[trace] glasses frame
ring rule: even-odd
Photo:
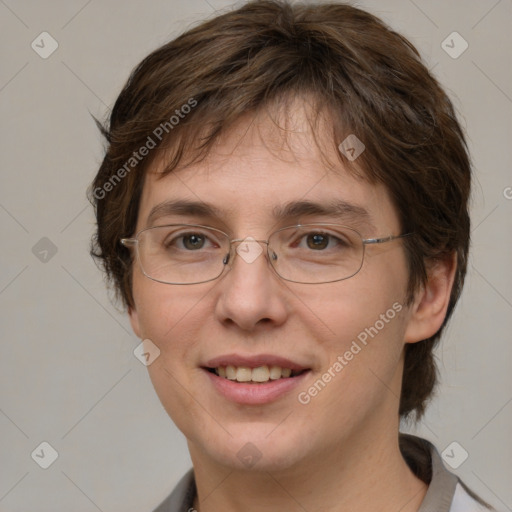
[[[356,229],[342,224],[332,223],[310,223],[306,224],[299,224],[283,227],[271,233],[266,240],[261,240],[251,239],[250,242],[255,242],[266,245],[267,261],[274,272],[278,277],[286,281],[301,284],[324,284],[346,280],[356,275],[361,269],[363,265],[366,245],[370,245],[381,244],[413,235],[413,232],[397,235],[390,235],[383,237],[365,239]],[[209,226],[197,224],[174,224],[170,224],[147,227],[141,230],[132,237],[128,238],[121,238],[120,243],[127,248],[131,248],[135,247],[137,260],[142,273],[150,280],[164,284],[177,285],[188,285],[201,284],[213,281],[219,278],[224,274],[228,264],[232,260],[232,256],[234,249],[234,244],[247,241],[247,237],[243,238],[231,239],[228,234],[216,228]],[[272,263],[273,258],[269,251],[269,242],[271,237],[282,231],[293,228],[304,228],[318,226],[335,227],[348,229],[358,235],[362,241],[363,249],[360,266],[354,273],[349,276],[339,279],[317,282],[305,282],[289,279],[280,275]],[[191,283],[177,283],[164,281],[154,278],[147,274],[143,267],[139,252],[139,236],[143,233],[158,228],[173,227],[178,226],[206,229],[217,232],[225,236],[229,245],[229,251],[227,255],[223,260],[223,265],[222,269],[218,275],[210,279]]]

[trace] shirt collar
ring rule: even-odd
[[[424,439],[411,435],[401,433],[399,438],[402,454],[413,472],[420,478],[428,484],[428,489],[419,509],[418,512],[449,512],[458,481],[457,476],[449,472],[445,467],[437,450],[431,443]]]

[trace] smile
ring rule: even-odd
[[[274,354],[243,354],[231,353],[218,356],[203,363],[201,367],[213,390],[228,401],[245,405],[263,405],[288,396],[293,396],[292,391],[300,386],[304,387],[304,381],[312,370],[309,365]]]
[[[265,365],[254,368],[251,368],[247,366],[237,366],[229,365],[227,366],[219,366],[215,368],[207,368],[212,373],[214,373],[218,376],[232,381],[236,381],[242,383],[250,383],[259,384],[291,377],[295,377],[307,370],[295,370],[275,365]]]

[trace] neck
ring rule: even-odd
[[[193,507],[199,512],[210,512],[221,510],[225,512],[283,510],[298,512],[309,510],[332,512],[355,510],[417,512],[427,490],[427,485],[414,476],[401,455],[398,443],[398,421],[382,430],[373,430],[369,424],[368,432],[359,432],[346,439],[334,450],[330,447],[324,451],[320,450],[310,457],[291,467],[256,471],[240,471],[218,465],[189,443],[198,493]]]

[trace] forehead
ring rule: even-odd
[[[345,167],[340,158],[327,121],[320,119],[313,127],[309,113],[303,104],[296,105],[284,115],[272,117],[265,113],[243,116],[216,142],[205,160],[165,174],[165,157],[156,160],[146,174],[139,212],[138,229],[155,224],[159,219],[184,217],[217,220],[230,229],[235,224],[253,225],[277,223],[281,220],[298,220],[306,216],[315,216],[330,220],[359,222],[369,229],[394,229],[398,224],[395,212],[384,185],[370,183]]]

